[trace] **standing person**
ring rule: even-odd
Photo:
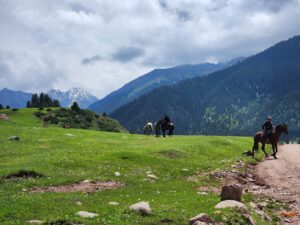
[[[272,137],[273,124],[272,123],[272,117],[270,116],[268,116],[267,119],[262,126],[262,128],[264,131],[264,136],[265,136],[270,140]]]

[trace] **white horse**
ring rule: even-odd
[[[144,126],[143,128],[144,134],[145,134],[149,135],[153,133],[153,124],[151,122],[147,122]]]

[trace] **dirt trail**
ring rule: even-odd
[[[274,160],[271,157],[258,164],[255,169],[255,173],[259,179],[263,180],[266,185],[270,187],[266,190],[267,194],[275,198],[280,199],[289,204],[292,209],[300,213],[300,144],[289,144],[280,146],[277,155],[278,159]],[[297,222],[291,224],[300,224],[300,221],[297,220]]]

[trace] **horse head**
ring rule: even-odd
[[[281,132],[286,134],[287,136],[288,134],[288,128],[287,124],[283,123],[284,124],[280,124],[275,127],[275,132]]]

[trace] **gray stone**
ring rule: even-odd
[[[25,222],[28,222],[26,223],[35,224],[43,224],[44,222],[40,220],[30,220]]]
[[[10,138],[9,136],[9,140],[14,140],[19,141],[21,139],[17,136],[11,136]]]
[[[107,204],[114,206],[116,206],[120,204],[117,202],[110,202]]]
[[[99,214],[84,211],[80,211],[75,214],[77,215],[84,218],[91,218],[99,216],[97,215]]]
[[[242,193],[242,187],[240,185],[234,184],[230,184],[232,185],[227,185],[222,187],[221,196],[221,201],[226,200],[230,200],[241,201]]]
[[[215,206],[215,208],[219,209],[224,208],[234,208],[234,207],[246,209],[248,208],[246,207],[245,204],[242,203],[234,200],[224,200],[226,201],[222,201]]]
[[[193,225],[195,222],[200,221],[198,222],[212,223],[213,221],[211,217],[204,213],[202,213],[198,214],[198,215],[194,217],[189,220],[189,225]]]
[[[150,206],[148,202],[140,202],[135,204],[134,204],[129,207],[130,210],[141,214],[143,215],[147,215],[151,214],[151,210]]]

